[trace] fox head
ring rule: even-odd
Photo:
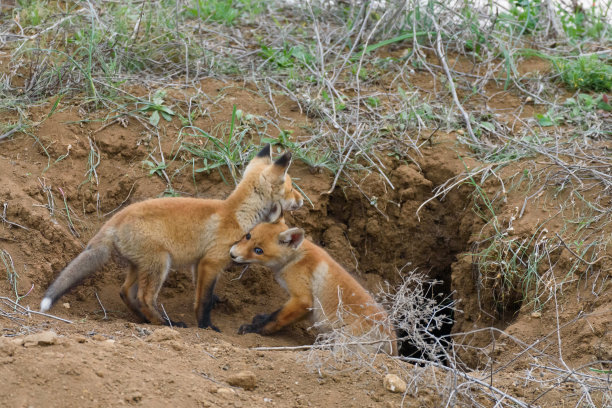
[[[252,180],[255,190],[263,199],[280,204],[280,207],[276,213],[276,218],[280,215],[281,210],[293,211],[299,208],[303,205],[303,197],[293,186],[291,178],[287,172],[291,162],[291,152],[285,152],[281,157],[272,162],[270,145],[268,143],[251,161],[248,165],[245,171],[243,180]],[[273,217],[268,220],[277,219]]]
[[[261,264],[271,268],[282,266],[295,256],[304,239],[304,230],[297,228],[289,228],[285,223],[282,217],[277,222],[271,223],[262,223],[257,225],[238,242],[231,247],[230,254],[232,260],[238,263],[250,263]]]

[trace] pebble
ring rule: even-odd
[[[235,394],[235,391],[233,389],[229,388],[221,387],[223,388],[219,388],[215,391],[219,394],[224,395],[231,395]]]
[[[230,376],[227,380],[228,384],[240,387],[246,390],[252,390],[256,387],[257,379],[254,373],[250,371],[242,371]]]
[[[394,374],[387,374],[384,379],[383,384],[386,390],[396,393],[404,393],[406,390],[406,383],[400,378]]]
[[[56,344],[58,340],[58,337],[56,333],[52,331],[46,331],[37,333],[26,336],[23,340],[23,347],[46,346]]]
[[[17,346],[14,342],[9,339],[5,337],[0,337],[0,355],[13,356],[15,352]]]
[[[177,331],[169,327],[162,327],[164,328],[157,329],[150,335],[145,339],[150,342],[160,342],[179,339],[181,334]]]

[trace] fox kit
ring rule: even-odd
[[[365,347],[397,356],[396,338],[393,330],[389,325],[386,312],[377,304],[366,290],[322,248],[304,239],[304,230],[297,228],[290,228],[285,224],[283,218],[274,223],[263,223],[258,225],[230,249],[230,256],[236,263],[253,263],[265,265],[274,271],[276,280],[291,296],[282,308],[272,313],[255,316],[251,324],[245,324],[240,327],[239,334],[250,333],[270,334],[306,315],[311,310],[314,323],[322,324],[325,330],[341,327],[351,335],[362,336],[373,343]]]
[[[287,173],[291,157],[289,151],[272,163],[269,144],[246,167],[243,178],[228,198],[224,200],[173,197],[152,199],[130,205],[113,216],[89,242],[85,250],[66,267],[48,289],[40,306],[42,311],[46,311],[65,293],[88,276],[98,270],[115,254],[128,262],[129,269],[119,295],[130,310],[147,322],[185,327],[185,323],[169,321],[161,315],[156,306],[156,299],[171,267],[180,268],[189,267],[193,273],[196,287],[195,298],[195,309],[199,328],[218,329],[211,323],[210,314],[213,304],[213,291],[218,276],[231,261],[228,252],[231,246],[258,223],[277,219],[283,209],[293,210],[299,208],[303,202],[302,196],[292,188],[291,179]]]

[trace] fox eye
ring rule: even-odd
[[[261,248],[257,247],[255,249],[254,247],[254,252],[258,255],[262,255],[264,252]]]
[[[252,234],[248,233],[245,235],[246,240],[250,240],[251,239],[251,235]]]

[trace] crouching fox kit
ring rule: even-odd
[[[341,329],[350,335],[358,336],[367,343],[366,348],[373,351],[382,351],[392,355],[397,355],[396,336],[389,324],[386,312],[379,306],[365,289],[322,248],[309,241],[304,239],[304,230],[297,228],[290,228],[285,224],[283,218],[274,223],[263,223],[256,226],[237,243],[231,247],[230,256],[236,263],[253,263],[265,265],[274,271],[276,280],[291,296],[282,308],[270,314],[261,314],[254,317],[251,324],[244,324],[239,329],[239,334],[250,333],[270,334],[306,315],[311,311],[314,322],[322,325],[324,329]]]
[[[115,214],[89,242],[85,250],[66,267],[48,289],[41,303],[41,310],[46,311],[67,291],[108,262],[113,252],[128,263],[129,268],[125,281],[120,290],[120,296],[129,309],[146,322],[174,325],[185,328],[185,323],[169,321],[161,315],[156,306],[157,297],[171,267],[180,268],[191,268],[195,282],[195,308],[198,326],[202,328],[208,327],[218,330],[211,322],[210,315],[213,304],[213,291],[218,276],[230,262],[229,247],[260,222],[277,220],[281,213],[281,209],[292,210],[299,208],[303,202],[302,196],[292,188],[292,182],[287,173],[291,157],[289,151],[272,163],[269,144],[246,166],[243,178],[226,200],[175,197],[152,199],[132,204]]]

